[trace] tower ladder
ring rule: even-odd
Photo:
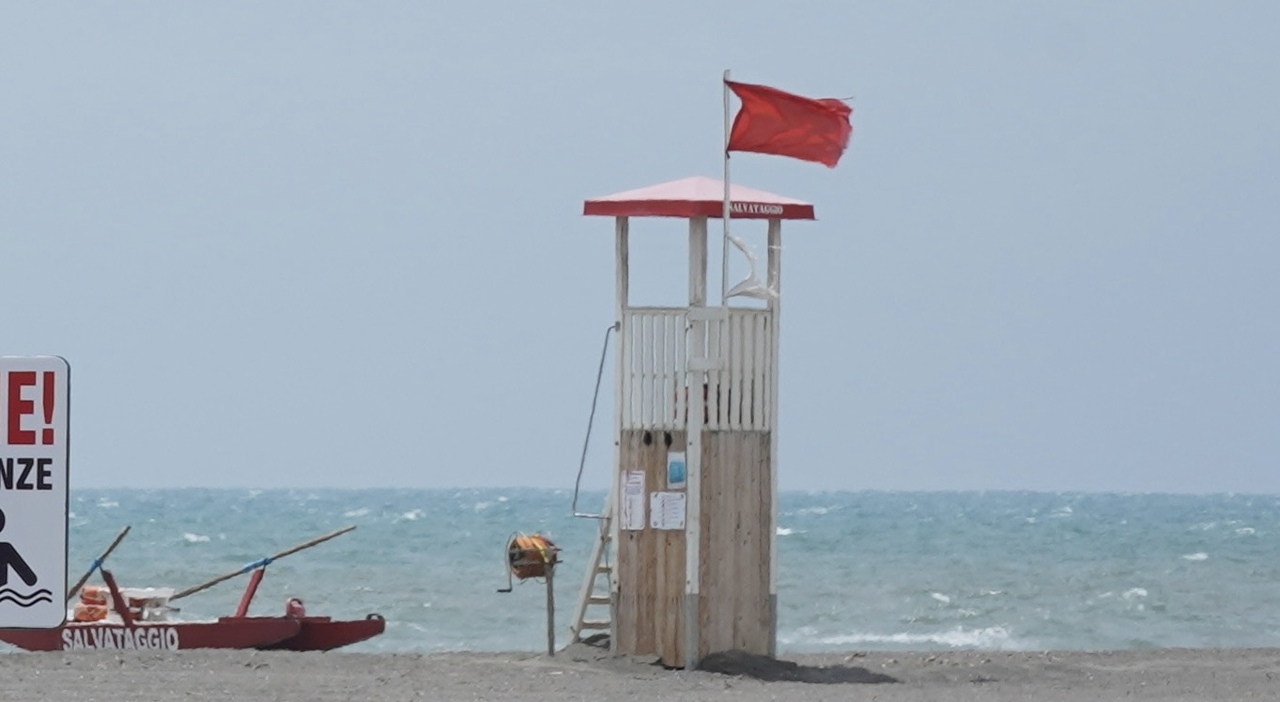
[[[599,530],[593,546],[584,580],[575,609],[571,629],[574,642],[584,641],[592,631],[605,631],[612,634],[612,597],[613,570],[609,558],[609,550],[612,540],[613,499],[611,499],[598,520]],[[604,576],[604,591],[599,590],[601,576]]]

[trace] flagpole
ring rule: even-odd
[[[730,198],[730,174],[729,153],[728,149],[730,133],[730,90],[727,84],[730,78],[730,71],[726,68],[723,77],[724,154],[723,167],[723,197],[722,220],[723,227],[722,246],[722,271],[721,306],[727,306],[728,274],[728,250],[730,231],[731,203]]]

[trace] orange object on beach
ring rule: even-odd
[[[105,587],[94,585],[85,585],[80,592],[80,602],[87,605],[107,605],[107,593]]]
[[[108,609],[105,605],[93,604],[88,604],[81,602],[75,605],[73,609],[73,620],[79,622],[90,622],[103,620],[107,617]]]
[[[548,567],[555,564],[559,549],[548,539],[540,534],[530,535],[519,534],[511,540],[508,546],[508,560],[512,572],[517,578],[522,580],[533,577],[545,577]]]

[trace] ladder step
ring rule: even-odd
[[[579,625],[579,630],[589,630],[608,629],[612,626],[609,620],[583,620]]]
[[[603,574],[612,573],[612,567],[608,565],[597,565],[596,569],[596,573]]]
[[[593,595],[588,598],[588,604],[595,605],[607,605],[611,603],[611,598],[608,596],[597,596]]]

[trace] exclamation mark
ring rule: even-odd
[[[56,394],[55,380],[56,374],[52,371],[44,371],[43,376],[43,409],[44,421],[47,426],[42,430],[42,444],[55,444],[55,435],[53,427],[54,406]]]

